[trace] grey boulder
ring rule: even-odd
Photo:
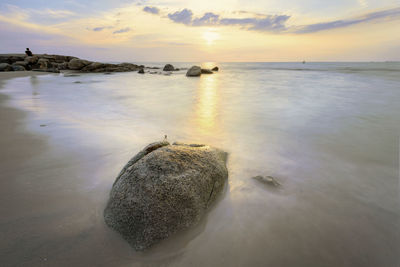
[[[201,74],[201,67],[197,66],[193,66],[187,71],[186,76],[190,77],[194,77],[202,75]]]
[[[104,212],[105,223],[119,233],[137,250],[143,250],[181,230],[188,228],[198,223],[205,214],[209,206],[223,189],[228,173],[226,166],[227,154],[219,149],[204,145],[189,145],[175,143],[171,145],[165,141],[150,144],[130,160],[122,170],[114,183],[110,194],[110,198]]]

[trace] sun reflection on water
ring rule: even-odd
[[[195,115],[197,127],[202,135],[210,135],[215,134],[218,129],[217,119],[219,110],[219,106],[218,79],[215,73],[210,75],[202,75],[197,92],[196,106]]]

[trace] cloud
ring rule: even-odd
[[[339,28],[347,27],[353,25],[368,22],[375,20],[384,19],[389,19],[400,18],[400,8],[392,8],[394,9],[389,9],[381,11],[376,12],[368,13],[362,16],[347,19],[321,23],[312,24],[303,26],[295,27],[294,28],[293,32],[298,33],[310,33]]]
[[[292,33],[301,34],[317,32],[359,24],[381,19],[393,19],[400,18],[400,8],[393,8],[386,10],[368,13],[364,15],[346,19],[320,23],[298,26],[288,26],[287,23],[291,16],[287,15],[267,15],[243,11],[238,11],[233,13],[249,16],[248,17],[232,18],[221,18],[220,15],[210,12],[205,13],[202,17],[194,17],[193,12],[189,9],[183,9],[183,10],[168,14],[168,18],[174,22],[184,24],[188,26],[239,26],[243,29],[251,31],[255,31],[281,33]]]
[[[159,14],[160,11],[159,8],[155,7],[151,7],[147,6],[143,8],[143,11],[148,13],[155,14]]]
[[[57,10],[51,9],[47,8],[49,9],[39,10],[33,10],[32,12],[42,15],[48,16],[52,18],[64,18],[73,17],[77,15],[77,14],[71,11],[67,10]]]
[[[91,30],[96,32],[103,31],[105,29],[111,29],[115,27],[112,26],[104,26],[100,27],[96,27],[91,29],[89,28],[86,29]]]
[[[128,32],[132,30],[128,27],[127,27],[125,28],[124,28],[114,31],[113,34],[118,34]]]
[[[192,22],[192,18],[193,14],[191,10],[187,9],[183,9],[182,11],[176,11],[178,12],[168,14],[168,18],[176,23],[181,23],[186,25],[190,25]]]
[[[230,25],[241,26],[249,30],[264,31],[282,31],[286,29],[285,24],[290,17],[286,15],[262,15],[258,14],[257,17],[241,18],[220,18],[220,15],[210,12],[205,13],[202,17],[193,18],[193,14],[191,10],[187,9],[182,9],[184,10],[168,14],[168,18],[176,23],[180,23],[191,26],[226,26]]]
[[[202,18],[196,18],[192,21],[192,25],[195,26],[212,25],[217,25],[219,21],[219,15],[215,14],[211,12],[207,12],[209,13],[205,13]]]
[[[245,27],[249,30],[262,31],[273,31],[277,32],[286,30],[285,24],[291,16],[285,15],[265,15],[261,18],[229,18],[221,19],[220,22],[221,25],[237,25]]]

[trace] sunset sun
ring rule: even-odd
[[[220,34],[216,32],[211,30],[207,30],[207,31],[203,33],[203,39],[206,41],[207,45],[213,45],[215,41],[219,39],[220,38]]]

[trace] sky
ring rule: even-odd
[[[85,59],[101,61],[160,62],[218,62],[322,61],[400,61],[400,0],[338,0],[332,1],[310,0],[166,0],[99,0],[95,1],[81,0],[52,1],[44,0],[0,0],[0,53],[23,53],[27,46],[35,53],[60,54],[77,56]]]

